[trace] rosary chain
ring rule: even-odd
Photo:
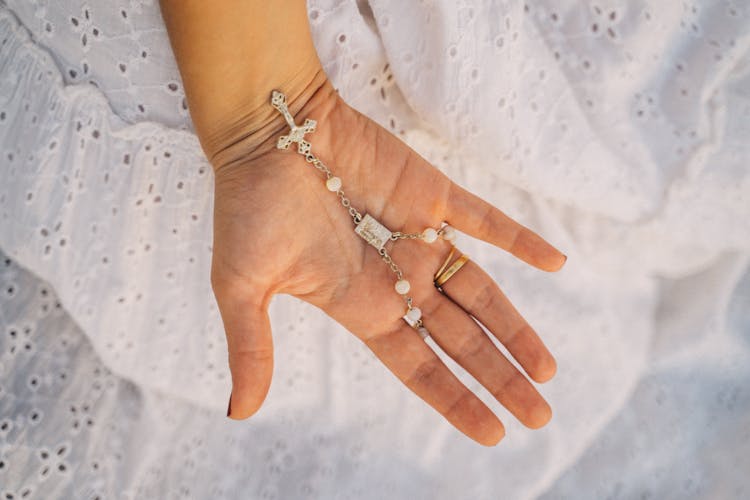
[[[342,189],[338,189],[336,193],[339,198],[342,205],[347,209],[355,224],[359,224],[362,219],[361,213],[351,206],[351,202]],[[318,170],[324,173],[327,180],[333,177],[331,170],[311,152],[304,154],[306,161]],[[396,276],[398,280],[403,280],[403,273],[396,263],[392,259],[385,248],[380,248],[378,252],[382,259]],[[422,233],[411,233],[393,232],[390,238],[391,242],[400,239],[418,239],[422,237]],[[406,297],[406,300],[408,309],[412,309],[412,297]],[[417,323],[417,327],[422,325],[420,318]]]
[[[346,197],[342,189],[338,189],[336,193],[340,200],[342,205],[347,209],[355,224],[359,224],[362,219],[362,214],[352,206],[348,197]],[[309,152],[305,154],[306,161],[325,174],[327,180],[334,176],[329,168],[312,153]],[[392,259],[385,248],[380,248],[378,252],[383,260],[397,277],[398,280],[403,279],[403,274],[399,267]],[[390,238],[391,242],[400,239],[417,239],[422,237],[422,233],[410,233],[394,232]],[[411,297],[406,297],[408,308],[412,309],[412,302]]]
[[[342,205],[347,209],[355,224],[359,224],[362,219],[362,214],[352,206],[350,200],[345,195],[343,189],[338,189],[336,193],[340,200]],[[306,161],[314,167],[325,174],[326,179],[331,179],[333,175],[330,169],[312,153],[308,152],[305,156]]]
[[[306,161],[325,175],[327,188],[335,192],[341,203],[347,210],[356,226],[364,220],[362,214],[352,206],[351,202],[342,189],[340,179],[336,178],[328,167],[310,151],[311,145],[303,140],[305,133],[315,131],[315,120],[306,120],[303,127],[297,127],[286,105],[286,96],[279,92],[273,91],[271,104],[282,113],[291,131],[289,136],[282,136],[279,140],[277,148],[287,149],[291,142],[298,142],[297,152],[305,157]],[[399,267],[392,259],[385,248],[381,246],[378,250],[379,254],[399,280],[403,280],[403,274]],[[416,239],[424,237],[422,233],[411,233],[393,232],[389,238],[392,242],[401,239]],[[418,312],[417,316],[422,313],[417,309],[413,307],[411,296],[405,296],[409,313]],[[421,318],[417,317],[413,324],[414,328],[421,328],[423,324]]]
[[[399,239],[420,239],[424,238],[424,233],[403,233],[398,231],[391,234],[390,241],[396,241]],[[445,227],[440,227],[442,228],[437,229],[435,234],[440,237],[445,231]]]
[[[344,194],[343,190],[339,189],[336,193],[342,204],[347,209],[355,224],[359,224],[362,219],[362,215],[352,206],[350,201]],[[307,162],[312,164],[313,167],[324,173],[327,179],[333,178],[333,174],[327,166],[311,152],[304,154]],[[423,233],[405,233],[398,231],[392,233],[390,240],[396,241],[400,239],[419,239],[423,238]],[[438,236],[442,233],[442,228],[437,231]],[[401,275],[398,271],[399,279],[401,279]]]
[[[330,169],[312,153],[305,154],[305,158],[307,162],[312,164],[315,168],[325,173],[327,180],[334,176],[330,170]]]
[[[378,251],[382,258],[390,268],[396,275],[400,281],[403,277],[402,272],[400,269],[392,259],[385,248],[380,248]]]
[[[398,232],[399,231],[392,233],[391,237],[390,238],[391,241],[395,241],[399,239],[418,239],[422,238],[422,233],[406,233]]]

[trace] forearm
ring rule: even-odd
[[[304,0],[171,0],[160,0],[161,10],[182,78],[193,123],[204,150],[214,167],[227,162],[227,157],[241,153],[252,154],[284,125],[278,114],[268,103],[271,89],[282,89],[291,99],[290,109],[297,110],[325,83],[325,78],[311,38]]]

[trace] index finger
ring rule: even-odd
[[[452,182],[448,194],[446,206],[446,219],[453,226],[463,232],[506,250],[520,259],[540,269],[547,271],[556,271],[560,269],[568,258],[533,231],[513,220],[500,210],[456,184]]]

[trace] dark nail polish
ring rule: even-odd
[[[227,411],[227,416],[228,418],[231,414],[231,393],[230,396]]]

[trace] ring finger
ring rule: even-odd
[[[551,410],[548,404],[529,381],[497,348],[476,322],[460,307],[451,300],[434,290],[428,297],[422,299],[423,307],[426,313],[423,318],[424,324],[439,347],[471,374],[479,382],[505,407],[527,427],[537,428],[546,424],[551,417]]]
[[[553,377],[556,371],[556,361],[535,331],[520,314],[494,281],[482,268],[469,259],[451,278],[442,285],[443,292],[455,303],[485,326],[507,349],[533,380],[542,384]]]

